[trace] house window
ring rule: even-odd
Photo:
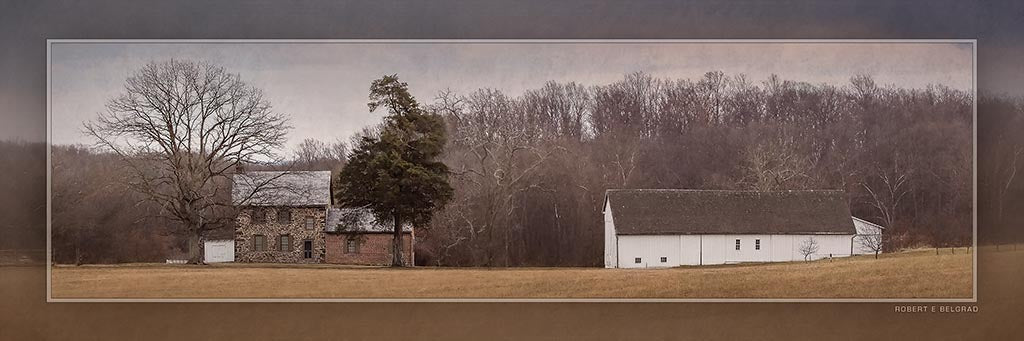
[[[348,238],[345,243],[345,247],[346,253],[356,253],[358,252],[357,247],[357,240],[354,238]]]
[[[253,208],[251,215],[254,224],[261,224],[263,223],[266,216],[265,215],[260,208]]]
[[[741,243],[740,239],[735,239],[735,250],[740,250],[741,248]]]
[[[642,260],[640,257],[636,257],[634,262],[637,264],[639,264],[643,261]]]
[[[254,235],[253,238],[253,247],[254,251],[265,251],[266,245],[265,237],[262,235]]]
[[[278,245],[278,250],[281,251],[292,251],[292,245],[290,235],[285,234],[279,236]]]
[[[660,260],[662,263],[666,263],[667,261],[667,257],[661,257]]]
[[[305,227],[307,230],[311,230],[314,228],[315,222],[314,224],[314,219],[310,217],[307,217],[305,220]]]
[[[312,241],[310,240],[304,240],[303,243],[303,258],[309,259],[312,258]]]
[[[760,250],[760,239],[755,239],[755,250]]]
[[[277,222],[280,224],[289,224],[291,221],[291,213],[289,209],[285,208],[282,208],[278,210],[277,215]]]

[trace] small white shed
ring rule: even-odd
[[[207,263],[211,263],[234,262],[235,240],[208,240],[204,242],[204,261]]]

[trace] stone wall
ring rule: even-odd
[[[235,262],[270,263],[321,263],[324,258],[325,244],[323,232],[326,218],[326,207],[246,207],[241,209],[237,221],[237,227],[235,231]],[[285,234],[290,235],[291,239],[291,251],[281,249],[278,243],[278,237]],[[254,251],[254,235],[262,235],[266,238],[264,251]],[[311,258],[304,258],[303,249],[304,240],[311,240],[313,245]],[[291,212],[290,220],[284,224],[278,222],[277,216],[284,208]],[[254,211],[266,214],[264,221],[257,222],[252,219]],[[312,228],[306,228],[306,217],[314,218]]]
[[[326,262],[337,264],[364,265],[390,265],[392,257],[391,252],[393,237],[392,233],[332,233],[326,235]],[[406,232],[403,236],[402,254],[406,266],[413,266],[412,242],[413,236]],[[349,253],[346,247],[346,241],[351,238],[356,241],[356,253]]]

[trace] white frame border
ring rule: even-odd
[[[46,39],[46,107],[47,111],[46,176],[46,210],[47,221],[46,228],[46,302],[112,302],[125,303],[148,302],[199,302],[206,303],[249,302],[292,302],[296,303],[327,302],[463,302],[467,303],[516,302],[582,302],[633,303],[671,302],[706,303],[936,303],[978,303],[977,170],[977,110],[978,100],[977,77],[977,39]],[[52,298],[52,248],[51,244],[52,194],[52,171],[51,148],[52,135],[51,88],[51,45],[60,43],[163,44],[289,44],[424,44],[447,43],[474,44],[486,43],[511,44],[613,44],[746,43],[838,43],[845,44],[868,43],[923,43],[927,44],[946,43],[970,43],[972,48],[972,60],[973,130],[972,134],[973,146],[973,210],[972,273],[973,277],[972,298],[868,298],[864,299],[846,298],[620,298],[400,298],[179,298]]]

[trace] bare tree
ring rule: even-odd
[[[796,150],[795,143],[791,137],[784,136],[762,143],[754,144],[746,149],[743,169],[745,176],[740,184],[757,191],[767,191],[785,189],[797,189],[805,187],[812,167],[807,157]]]
[[[897,219],[900,205],[904,198],[910,193],[911,189],[908,183],[911,172],[909,168],[900,164],[900,156],[897,152],[893,159],[891,167],[884,168],[880,167],[876,167],[874,174],[878,181],[874,187],[867,182],[862,183],[863,188],[868,192],[871,206],[876,209],[885,226],[892,227]]]
[[[883,250],[884,242],[883,235],[880,233],[876,234],[870,234],[860,235],[856,236],[858,244],[864,248],[874,253],[874,258],[877,259],[879,253]]]
[[[233,217],[216,214],[219,209],[233,205],[225,198],[230,198],[231,174],[245,164],[267,164],[278,161],[277,150],[281,148],[290,127],[286,116],[275,112],[260,90],[241,80],[239,75],[230,73],[225,68],[208,63],[172,60],[147,64],[127,79],[123,94],[107,102],[107,111],[84,125],[84,133],[96,139],[98,145],[119,155],[132,171],[127,185],[155,203],[172,218],[182,224],[190,238],[189,249],[190,263],[201,263],[201,238],[205,232],[229,221]],[[264,188],[258,184],[249,188],[255,193]]]
[[[1014,142],[1011,154],[1008,158],[1009,159],[1006,165],[1002,167],[998,167],[996,171],[1000,173],[999,179],[1000,183],[996,190],[997,218],[996,222],[1004,223],[1004,213],[1007,200],[1007,195],[1013,188],[1014,181],[1020,165],[1020,160],[1024,155],[1024,145],[1019,145]]]
[[[819,249],[819,245],[815,238],[812,236],[804,240],[800,245],[799,251],[804,257],[805,261],[809,260],[809,257],[817,253]]]
[[[340,169],[346,159],[346,155],[348,150],[346,143],[340,140],[330,144],[316,139],[308,138],[300,143],[294,152],[294,157],[293,161],[296,169],[311,170],[335,170]]]

